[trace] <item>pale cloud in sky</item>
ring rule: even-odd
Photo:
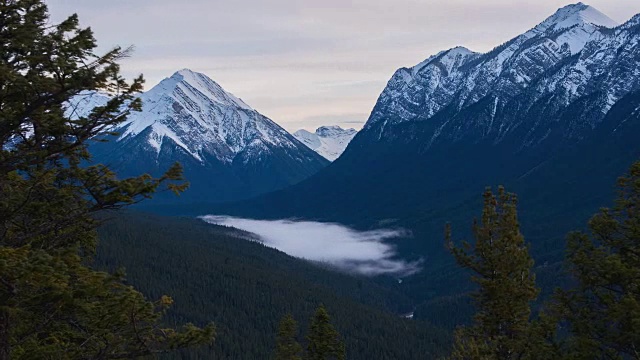
[[[204,221],[214,224],[230,226],[258,235],[260,241],[266,245],[280,250],[292,256],[314,261],[326,263],[334,266],[341,270],[368,276],[387,274],[402,276],[410,275],[419,271],[421,261],[415,261],[411,262],[396,258],[395,248],[387,242],[396,238],[410,235],[405,230],[397,229],[379,229],[367,231],[358,231],[340,224],[309,221],[279,220],[259,220],[222,216],[207,215],[202,217]]]
[[[416,64],[438,51],[461,45],[476,51],[486,51],[531,28],[569,2],[557,0],[236,0],[114,0],[106,1],[84,0],[47,0],[53,20],[57,21],[74,12],[78,13],[82,24],[92,27],[103,50],[116,45],[136,45],[134,56],[123,63],[124,74],[128,76],[144,73],[149,88],[181,68],[189,68],[206,74],[256,109],[292,132],[302,127],[311,130],[320,125],[336,124],[348,127],[360,127],[367,118],[386,82],[397,68]],[[593,0],[588,3],[620,23],[640,12],[640,0]]]

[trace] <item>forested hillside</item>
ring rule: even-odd
[[[136,213],[125,213],[106,223],[100,230],[100,243],[96,266],[111,270],[126,267],[128,281],[152,299],[169,293],[175,302],[167,315],[167,321],[174,323],[193,322],[199,325],[213,320],[217,328],[217,337],[214,346],[185,352],[186,358],[251,359],[263,359],[274,350],[278,321],[288,312],[300,323],[301,334],[306,333],[309,319],[319,304],[325,304],[337,329],[345,339],[348,359],[395,359],[436,358],[447,351],[451,336],[449,331],[441,330],[424,322],[401,318],[400,314],[410,308],[411,303],[407,297],[375,284],[368,279],[337,273],[289,256],[278,251],[238,237],[247,235],[232,229],[210,225],[195,219],[168,218]]]

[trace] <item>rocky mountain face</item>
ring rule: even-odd
[[[414,122],[429,122],[432,129],[425,145],[429,147],[437,143],[490,141],[499,144],[515,134],[523,147],[539,145],[547,138],[555,135],[572,139],[581,138],[601,121],[614,104],[640,84],[637,62],[640,55],[637,32],[638,17],[621,26],[588,5],[577,3],[563,8],[534,28],[485,54],[481,54],[459,47],[444,51],[411,68],[402,68],[396,72],[381,95],[363,132],[379,139],[388,139],[385,135],[394,133],[393,128],[399,125]],[[576,111],[582,112],[577,121],[564,122],[555,120]],[[463,114],[473,113],[470,117]]]
[[[218,84],[203,74],[184,69],[177,72],[140,96],[143,102],[143,111],[132,113],[126,121],[112,130],[117,133],[117,137],[109,137],[109,142],[96,144],[91,148],[95,161],[109,164],[123,176],[145,173],[160,174],[176,161],[183,164],[186,176],[192,187],[182,196],[192,201],[226,201],[246,198],[262,193],[279,189],[301,181],[324,167],[328,162],[303,144],[281,127],[249,106],[240,99],[227,92]],[[76,99],[74,109],[80,115],[105,101],[104,95],[94,93],[81,95]]]
[[[402,243],[406,251],[434,255],[442,252],[442,225],[450,220],[464,230],[480,208],[480,195],[486,186],[502,185],[519,194],[523,228],[535,252],[561,256],[565,232],[582,226],[592,213],[612,199],[615,179],[640,157],[640,14],[620,26],[591,6],[579,3],[564,7],[532,29],[484,54],[459,47],[441,52],[412,67],[397,70],[380,96],[366,124],[336,161],[309,179],[287,189],[236,205],[233,210],[239,214],[264,217],[300,216],[352,224],[365,228],[377,226],[402,226],[414,229],[414,240]]]
[[[321,126],[313,133],[303,129],[296,131],[293,135],[300,141],[308,147],[330,161],[336,160],[344,151],[357,132],[355,129],[343,129],[338,126]]]

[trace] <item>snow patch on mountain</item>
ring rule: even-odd
[[[596,9],[581,2],[568,5],[560,9],[553,15],[535,27],[534,30],[540,33],[546,32],[550,30],[557,31],[570,28],[576,26],[582,26],[587,24],[601,27],[612,28],[618,26],[618,23]]]
[[[303,129],[297,131],[293,134],[299,141],[325,158],[331,161],[336,160],[344,151],[350,142],[357,133],[356,129],[343,129],[338,126],[321,126],[313,133]]]
[[[602,28],[613,28],[619,26],[618,23],[596,9],[588,5],[581,3],[566,6],[560,9],[553,15],[525,34],[526,37],[531,38],[540,35],[558,33],[554,41],[562,47],[566,45],[570,50],[572,55],[579,53],[596,32]]]

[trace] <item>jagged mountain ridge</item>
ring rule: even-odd
[[[333,161],[339,157],[344,151],[357,132],[354,128],[347,129],[343,129],[339,126],[321,126],[313,133],[303,129],[296,131],[293,135],[300,141],[308,147],[316,152],[328,160]]]
[[[538,121],[532,124],[524,124],[520,112],[528,110],[551,94],[553,98],[545,106],[549,107],[547,117],[558,117],[558,113],[585,96],[593,96],[591,105],[600,108],[601,112],[591,112],[583,124],[571,124],[562,128],[566,137],[582,136],[579,129],[583,127],[593,128],[604,116],[614,103],[639,85],[640,77],[627,71],[629,65],[619,59],[638,59],[638,37],[634,35],[634,18],[622,27],[592,7],[579,3],[565,7],[532,29],[485,54],[481,54],[459,47],[444,51],[411,68],[401,68],[396,72],[379,98],[363,132],[375,133],[379,139],[384,139],[386,127],[414,121],[434,121],[434,129],[427,143],[457,141],[470,136],[472,141],[477,141],[478,137],[498,142],[524,127],[528,127],[524,145],[534,144],[542,140],[552,130],[546,123]],[[486,115],[464,119],[430,120],[442,113],[460,113],[482,102]]]
[[[431,255],[441,253],[441,226],[448,221],[460,221],[461,228],[478,213],[473,211],[485,186],[503,184],[520,195],[522,209],[529,216],[522,222],[537,234],[533,248],[558,253],[565,232],[584,224],[589,216],[612,197],[611,189],[616,179],[640,154],[640,145],[637,141],[640,81],[640,14],[616,28],[611,20],[585,4],[580,3],[563,8],[534,28],[485,54],[478,54],[463,48],[455,48],[431,57],[413,68],[401,68],[395,73],[379,98],[366,124],[336,161],[319,173],[295,186],[236,206],[227,211],[246,216],[279,218],[293,216],[348,223],[364,228],[397,225],[415,229],[416,239],[404,243],[409,250]],[[530,227],[529,219],[543,219],[544,226]]]
[[[109,142],[94,144],[91,149],[96,161],[108,163],[124,176],[147,172],[158,175],[175,161],[182,163],[191,186],[185,197],[202,201],[226,201],[246,198],[262,193],[279,189],[300,181],[316,172],[327,164],[326,160],[306,147],[284,129],[246,104],[242,100],[227,92],[218,84],[203,74],[184,69],[177,72],[140,96],[143,102],[142,111],[132,113],[125,122],[110,130],[118,133],[117,138],[110,137]],[[104,101],[105,96],[100,94],[83,94],[77,100],[77,113],[81,114]]]

